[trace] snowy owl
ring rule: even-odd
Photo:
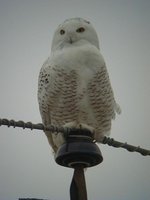
[[[114,98],[113,91],[110,82],[104,59],[100,52],[97,34],[90,22],[80,18],[71,18],[60,24],[56,30],[52,41],[51,54],[42,67],[39,75],[38,90],[38,99],[40,111],[43,123],[46,126],[51,124],[58,126],[82,128],[86,128],[93,132],[94,138],[97,142],[100,142],[104,136],[110,134],[111,125],[111,121],[115,116],[116,112],[120,113],[120,109]],[[56,134],[52,134],[48,131],[44,131],[54,152],[57,152],[57,150],[65,141],[61,133]]]

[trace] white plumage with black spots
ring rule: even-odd
[[[47,126],[51,124],[58,126],[76,127],[87,128],[93,131],[94,137],[97,142],[100,142],[104,136],[110,133],[112,119],[115,117],[116,112],[120,113],[120,108],[117,103],[116,103],[106,67],[104,59],[100,52],[98,38],[95,30],[89,21],[79,18],[73,18],[67,20],[60,25],[59,25],[54,34],[52,44],[51,55],[43,65],[40,72],[38,87],[38,99],[40,111],[43,123]],[[65,142],[62,133],[52,134],[48,132],[45,132],[49,142],[55,153],[61,144]]]

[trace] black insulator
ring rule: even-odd
[[[61,165],[66,167],[75,168],[76,165],[80,164],[84,166],[85,168],[90,167],[97,165],[103,161],[103,158],[99,148],[93,141],[91,134],[90,135],[88,130],[86,135],[86,131],[84,129],[84,133],[82,136],[82,131],[81,131],[76,134],[75,132],[71,132],[69,133],[65,143],[59,148],[56,154],[55,160],[57,164]]]

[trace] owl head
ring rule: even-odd
[[[52,42],[52,51],[59,50],[65,48],[83,45],[88,43],[95,46],[95,47],[99,49],[99,43],[97,34],[95,30],[89,21],[87,21],[81,18],[73,18],[65,20],[62,24],[59,25],[54,34],[54,36]]]

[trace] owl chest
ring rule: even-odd
[[[56,105],[53,109],[53,117],[51,117],[57,121],[57,122],[62,121],[66,123],[72,121],[79,119],[83,121],[87,121],[88,112],[88,108],[90,107],[88,100],[88,96],[85,87],[80,87],[77,83],[77,87],[72,88],[72,85],[70,85],[71,91],[67,86],[66,89],[63,85],[59,98],[58,96],[58,101]]]
[[[52,108],[53,112],[53,118],[56,114],[57,115],[61,116],[58,118],[62,119],[67,122],[70,118],[73,119],[79,118],[76,116],[79,116],[86,121],[87,116],[89,116],[88,113],[92,113],[90,109],[90,107],[88,89],[89,84],[91,83],[94,76],[100,69],[104,62],[99,53],[92,52],[92,53],[88,51],[82,51],[78,49],[78,51],[74,50],[66,51],[56,55],[53,58],[53,66],[55,66],[55,71],[57,80],[57,86],[58,84],[60,89],[59,94],[57,100],[55,104],[55,107]],[[55,120],[57,117],[56,115]]]
[[[86,76],[88,73],[88,76],[100,69],[101,65],[105,64],[104,63],[104,60],[98,49],[90,45],[89,46],[87,45],[79,47],[66,48],[61,51],[56,52],[58,53],[53,54],[52,60],[54,64],[63,69],[69,72],[71,70],[75,70],[77,73],[82,75],[84,72],[84,76]]]

